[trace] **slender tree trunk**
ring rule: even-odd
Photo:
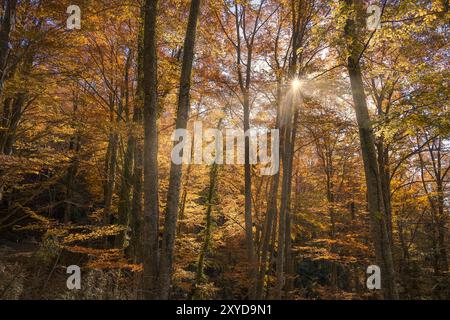
[[[124,75],[124,82],[122,92],[125,107],[127,132],[128,140],[122,166],[121,184],[120,185],[118,209],[118,224],[127,228],[124,231],[117,235],[116,240],[116,248],[123,248],[125,244],[125,239],[129,233],[128,230],[130,225],[131,215],[130,217],[131,201],[132,175],[133,170],[134,152],[135,144],[136,140],[132,131],[134,126],[130,123],[129,114],[129,71],[131,64],[132,53],[130,50],[127,56]]]
[[[294,150],[296,141],[297,132],[297,128],[299,120],[299,105],[294,104],[295,113],[294,115],[290,146],[288,162],[289,165],[288,176],[287,203],[286,214],[286,223],[285,246],[285,263],[286,281],[286,285],[285,289],[286,297],[289,298],[290,291],[293,289],[294,281],[294,262],[292,258],[292,240],[291,235],[292,231],[291,222],[292,218],[291,213],[292,181],[292,177],[293,163],[295,154]]]
[[[131,198],[131,194],[133,169],[134,152],[135,144],[135,139],[129,134],[127,145],[122,167],[122,172],[120,188],[119,194],[118,213],[118,223],[128,229],[130,225]],[[116,236],[116,248],[123,248],[125,239],[129,231],[125,230]]]
[[[0,97],[3,92],[3,84],[6,79],[7,75],[6,68],[7,70],[7,63],[9,52],[10,51],[9,47],[11,32],[14,26],[15,22],[16,10],[17,4],[17,0],[3,0],[3,16],[1,17],[0,28]]]
[[[278,170],[273,177],[271,182],[269,200],[267,205],[267,209],[262,236],[262,240],[259,264],[259,270],[256,288],[256,294],[255,298],[260,301],[263,297],[263,294],[265,281],[267,270],[268,251],[274,222],[277,216],[278,202],[278,195],[280,175]],[[280,124],[281,96],[281,79],[277,83],[277,108],[276,129],[279,130]]]
[[[160,298],[165,300],[169,297],[173,263],[173,255],[177,221],[180,190],[180,183],[182,172],[182,164],[178,164],[172,163],[170,168],[169,187],[167,197],[167,206],[165,212],[165,219],[164,234],[160,266],[159,282]],[[200,11],[200,0],[192,0],[190,10],[188,25],[185,38],[182,68],[181,73],[177,112],[176,129],[186,129],[190,107],[190,99],[191,77],[193,62],[198,18]]]
[[[3,153],[7,155],[11,155],[13,153],[13,149],[16,137],[16,133],[21,119],[23,114],[23,110],[26,98],[26,94],[22,92],[17,94],[16,98],[14,99],[12,103],[11,116],[9,120],[9,125],[5,134],[5,138],[3,144]]]
[[[420,164],[422,184],[430,206],[430,211],[432,219],[431,228],[432,229],[431,236],[433,248],[433,267],[436,275],[440,275],[442,271],[447,272],[449,268],[448,263],[446,244],[446,218],[444,208],[444,192],[443,181],[445,177],[442,168],[442,157],[441,153],[442,143],[441,138],[435,138],[432,145],[428,144],[428,150],[432,164],[432,170],[426,170],[423,156],[421,152],[418,153]],[[427,186],[425,179],[425,170],[429,173],[435,184],[436,196],[432,195]],[[419,137],[417,137],[417,144],[420,145],[419,141]]]
[[[437,227],[436,208],[433,200],[428,189],[427,184],[425,178],[425,165],[423,157],[420,151],[418,154],[420,165],[421,179],[423,187],[429,203],[430,208],[431,220],[431,230],[432,253],[433,260],[432,262],[435,276],[439,276],[440,274],[439,257],[439,253],[437,237]],[[419,144],[419,137],[417,137],[418,146]]]
[[[334,206],[335,199],[334,194],[334,185],[333,181],[334,169],[332,156],[331,151],[326,151],[326,167],[327,193],[328,210],[330,218],[330,237],[332,241],[336,240],[336,222]],[[337,269],[336,262],[332,261],[331,272],[331,282],[333,289],[337,289],[338,285],[337,273]],[[336,253],[336,245],[332,242],[330,250],[331,253]]]
[[[10,113],[9,118],[2,119],[8,124],[6,131],[2,134],[3,138],[0,138],[0,149],[2,149],[4,154],[12,154],[15,141],[16,137],[16,133],[24,112],[27,107],[27,104],[31,103],[32,100],[27,102],[29,94],[26,86],[18,91],[15,95],[13,99],[9,102],[7,97],[7,103],[12,103],[8,107],[6,111],[4,109],[4,115],[8,115],[7,113],[10,108]],[[30,51],[25,55],[23,63],[18,67],[17,66],[15,72],[19,73],[22,78],[26,79],[30,74],[33,66],[34,56],[33,52]]]
[[[278,222],[279,210],[276,210],[272,213],[274,214],[273,221],[272,229],[270,231],[269,249],[268,251],[269,255],[269,259],[268,263],[267,272],[271,274],[274,274],[276,270],[276,254],[275,250],[277,238]],[[265,295],[266,300],[272,297],[273,295],[273,291],[269,286],[269,282],[267,288]],[[278,209],[278,204],[276,208]]]
[[[106,225],[111,223],[112,219],[111,210],[113,197],[116,183],[115,184],[117,166],[118,140],[119,139],[117,131],[115,127],[116,121],[114,116],[115,100],[111,92],[110,103],[110,129],[108,146],[106,155],[105,166],[105,174],[104,197],[104,204],[103,223]]]
[[[72,140],[70,150],[74,151],[74,160],[73,158],[69,167],[66,178],[66,202],[64,212],[64,222],[65,224],[69,223],[72,219],[72,207],[73,207],[72,203],[74,191],[75,183],[75,179],[78,171],[79,163],[77,158],[81,147],[80,142],[80,136],[77,134]]]
[[[143,260],[144,272],[143,279],[143,283],[144,298],[149,299],[157,298],[158,257],[158,230],[159,214],[158,191],[158,137],[157,122],[158,114],[157,91],[157,51],[156,24],[158,0],[146,0],[144,4],[144,36],[143,71],[144,105],[144,184],[144,215],[143,238],[144,255]]]
[[[281,127],[283,132],[282,135],[282,153],[283,173],[281,189],[281,202],[278,225],[278,239],[276,267],[276,275],[277,281],[275,291],[275,299],[281,299],[285,282],[285,254],[286,250],[285,246],[286,238],[286,219],[289,203],[288,193],[289,191],[289,182],[291,175],[290,168],[292,133],[292,113],[294,106],[293,95],[288,94],[285,111],[282,119],[282,123]]]
[[[371,223],[371,229],[372,239],[374,243],[376,259],[383,272],[383,281],[384,295],[386,299],[398,299],[398,295],[395,283],[395,277],[390,240],[388,235],[386,211],[384,206],[383,195],[376,156],[373,134],[364,92],[362,78],[359,66],[354,64],[355,61],[349,60],[349,70],[352,86],[352,90],[358,122],[360,134],[361,146],[363,157],[368,195],[368,204]]]
[[[132,177],[132,196],[130,214],[131,238],[129,250],[129,256],[133,257],[134,263],[139,264],[143,263],[143,209],[142,199],[143,183],[143,148],[141,136],[142,128],[143,105],[144,99],[143,76],[143,25],[145,18],[145,11],[142,5],[140,12],[142,21],[139,26],[137,44],[137,76],[136,97],[134,102],[133,119],[133,125],[131,137],[134,142],[133,158],[134,162]],[[143,273],[136,273],[134,278],[135,294],[136,299],[143,299]]]
[[[6,143],[11,114],[11,106],[13,99],[11,98],[6,98],[4,101],[3,106],[0,135],[0,154],[5,154],[5,150],[4,150]]]
[[[446,228],[447,217],[445,212],[444,187],[445,174],[443,169],[442,156],[442,138],[438,137],[436,152],[437,153],[435,169],[437,198],[438,216],[438,232],[439,254],[442,269],[445,273],[449,271],[449,266],[447,254],[447,240],[446,242],[447,226]]]
[[[186,174],[186,179],[184,185],[183,191],[180,203],[180,210],[179,214],[180,216],[180,220],[184,220],[185,218],[186,201],[187,201],[188,190],[190,186],[190,181],[192,166],[191,162],[190,162],[187,167]],[[191,146],[191,159],[193,158],[194,152],[194,139],[192,139]],[[179,223],[178,226],[177,234],[181,234],[182,230],[182,223]]]
[[[385,299],[398,299],[398,294],[395,281],[395,272],[393,262],[391,247],[388,234],[386,219],[386,210],[384,202],[379,171],[376,154],[374,137],[365,94],[360,63],[360,52],[361,54],[360,42],[357,35],[359,29],[364,23],[362,2],[350,0],[345,0],[346,5],[351,9],[355,9],[357,19],[349,17],[345,27],[345,35],[349,44],[349,54],[347,68],[349,73],[354,104],[359,130],[361,148],[365,170],[365,174],[368,197],[368,208],[370,217],[371,235],[375,250],[376,262],[382,271],[382,288]]]
[[[277,215],[277,198],[279,183],[279,173],[274,175],[271,185],[269,201],[262,235],[261,256],[259,266],[259,271],[255,298],[260,301],[263,297],[264,285],[268,267],[267,262],[269,252],[268,252],[272,231],[274,220]]]
[[[142,194],[143,188],[143,147],[141,141],[138,137],[134,137],[135,141],[134,150],[134,164],[132,180],[132,196],[130,218],[131,233],[130,254],[133,258],[134,262],[138,264],[143,263],[144,252],[143,245],[143,227],[144,223],[143,212]],[[143,299],[143,275],[139,273],[135,275],[136,299]],[[142,110],[139,106],[140,111],[136,110],[134,112],[141,115],[136,116],[134,121],[136,126],[142,123]]]
[[[246,239],[247,253],[250,266],[250,281],[249,296],[253,300],[256,292],[256,285],[255,281],[257,276],[254,244],[252,210],[252,189],[250,155],[250,139],[249,135],[246,135],[245,140],[245,162],[244,166],[245,176],[245,209],[244,207],[245,215],[245,227]],[[248,89],[246,89],[244,95],[244,131],[249,133],[250,125],[250,110]],[[248,72],[247,76],[249,79],[250,75]]]
[[[133,107],[133,125],[131,131],[131,137],[133,141],[133,163],[131,201],[130,217],[131,235],[131,239],[129,253],[134,259],[135,263],[143,263],[143,253],[142,249],[143,235],[142,231],[143,221],[143,207],[142,198],[143,184],[143,148],[141,135],[143,127],[143,104],[144,100],[143,83],[143,25],[145,17],[145,11],[142,5],[141,10],[141,24],[139,25],[137,45],[137,58],[136,95]],[[137,297],[142,298],[140,284],[138,284],[137,292],[139,292]]]
[[[67,224],[71,221],[72,217],[72,202],[74,190],[75,183],[75,179],[78,171],[79,163],[78,155],[81,147],[80,135],[78,132],[70,139],[69,149],[72,153],[72,157],[71,162],[67,171],[66,180],[66,201],[64,211],[64,223]],[[74,97],[73,113],[73,117],[76,118],[78,106],[76,99]]]
[[[392,246],[394,245],[393,238],[392,218],[391,197],[390,179],[389,150],[385,145],[385,143],[382,138],[376,144],[378,155],[378,161],[383,197],[386,209],[386,221],[389,240]]]
[[[285,272],[287,268],[292,269],[287,263],[291,264],[290,257],[290,245],[291,241],[290,236],[290,215],[292,175],[292,167],[296,128],[298,118],[298,114],[295,88],[290,88],[286,95],[285,109],[282,115],[280,126],[281,130],[281,148],[283,173],[281,189],[281,201],[278,225],[278,242],[276,266],[276,277],[277,279],[274,298],[281,299],[283,295],[283,290],[285,283]],[[292,11],[292,55],[290,59],[289,70],[289,80],[295,79],[297,75],[298,50],[300,46],[300,23],[301,19],[300,10],[301,3],[299,1],[297,11],[293,0],[291,3]]]
[[[447,272],[449,271],[449,267],[447,251],[448,244],[446,234],[447,236],[446,215],[444,209],[444,199],[443,192],[444,194],[443,187],[441,179],[438,184],[438,194],[437,199],[438,197],[438,210],[439,214],[438,223],[438,233],[439,253],[441,265],[443,271]]]
[[[210,177],[208,193],[207,200],[207,208],[205,218],[205,222],[204,239],[200,253],[197,266],[195,286],[194,290],[193,299],[202,299],[199,286],[203,283],[204,279],[204,271],[205,257],[208,252],[210,244],[211,236],[212,212],[214,199],[215,197],[217,180],[218,172],[218,164],[214,163],[211,167],[210,173]]]
[[[247,4],[239,5],[239,1],[235,1],[234,6],[235,12],[236,44],[234,44],[236,51],[237,69],[237,73],[239,85],[242,96],[242,101],[244,116],[243,123],[246,134],[250,128],[250,86],[252,81],[251,77],[253,52],[255,37],[258,31],[258,26],[261,16],[263,2],[260,2],[254,22],[253,30],[247,36],[246,14],[247,8]],[[244,192],[245,200],[244,209],[245,231],[247,252],[247,256],[249,265],[249,298],[254,300],[256,293],[256,289],[258,280],[257,257],[255,253],[255,249],[253,231],[252,204],[252,189],[250,155],[250,141],[247,135],[245,139],[244,184]],[[243,50],[241,32],[244,34],[245,46],[247,50],[245,69],[245,75],[242,70],[243,62],[242,56]],[[239,16],[242,14],[241,19]]]
[[[402,250],[402,256],[400,264],[400,274],[403,274],[408,271],[409,267],[409,250],[408,245],[406,242],[405,236],[405,232],[403,228],[403,222],[401,221],[397,221],[397,225],[399,236],[400,243]]]

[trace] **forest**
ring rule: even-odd
[[[1,0],[0,19],[0,300],[450,300],[450,217],[449,0]]]

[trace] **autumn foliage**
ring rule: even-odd
[[[84,0],[77,3],[81,10],[81,29],[68,30],[66,26],[68,1],[2,0],[0,30],[0,299],[450,299],[449,260],[449,179],[450,175],[449,46],[448,1],[270,0],[163,0]],[[202,122],[203,128],[280,130],[280,169],[275,175],[261,175],[260,164],[250,164],[247,150],[244,164],[174,164],[171,158],[174,129],[194,130],[194,122]],[[80,265],[83,275],[82,290],[70,291],[66,287],[68,265]],[[371,265],[381,265],[383,290],[368,290],[366,269]],[[368,4],[376,4],[382,9],[381,28],[370,32],[366,26]]]

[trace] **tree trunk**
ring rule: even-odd
[[[172,162],[170,170],[169,185],[167,197],[167,206],[165,212],[165,222],[160,267],[159,281],[160,299],[168,299],[169,296],[173,264],[173,255],[177,221],[180,190],[180,183],[182,172],[182,164],[176,164]],[[200,11],[200,0],[192,0],[190,10],[188,24],[184,44],[184,49],[179,92],[177,114],[176,125],[176,129],[186,129],[190,107],[190,99],[191,77],[194,54],[198,18]]]
[[[285,109],[282,115],[280,124],[281,134],[281,146],[280,150],[282,161],[283,173],[281,189],[281,202],[278,225],[278,242],[276,266],[276,276],[277,280],[274,297],[281,300],[283,293],[283,288],[285,284],[285,269],[292,270],[291,259],[290,209],[291,201],[292,171],[292,164],[293,160],[296,129],[298,118],[298,114],[295,88],[290,88],[286,94]],[[300,10],[302,2],[298,2],[296,11],[295,2],[291,1],[292,13],[292,56],[290,57],[289,72],[289,80],[295,79],[297,75],[298,52],[301,42],[299,38],[301,17]]]
[[[157,120],[158,116],[157,91],[157,53],[156,24],[158,0],[146,0],[144,6],[144,30],[143,77],[144,99],[144,191],[144,215],[143,238],[144,255],[143,264],[144,268],[143,283],[144,298],[149,299],[153,299],[157,297],[157,290],[156,290],[158,271],[158,227],[159,215],[158,192],[158,141]]]
[[[291,215],[291,210],[292,178],[293,162],[295,154],[294,150],[296,141],[297,131],[297,127],[299,119],[299,110],[294,100],[294,106],[295,112],[293,122],[293,126],[292,130],[288,163],[289,163],[288,178],[287,200],[286,215],[286,223],[285,246],[285,262],[286,284],[285,290],[286,296],[289,300],[289,293],[293,288],[294,266],[294,262],[292,258],[292,241],[291,234],[292,230],[291,223],[292,218]]]
[[[124,82],[122,90],[122,100],[124,100],[125,111],[126,115],[127,135],[128,136],[126,149],[123,162],[122,169],[121,182],[119,194],[118,213],[118,224],[127,228],[124,231],[118,234],[116,238],[116,245],[115,247],[120,249],[124,247],[130,224],[131,191],[133,166],[134,157],[135,139],[133,132],[133,127],[130,123],[129,114],[129,71],[131,63],[132,54],[131,50],[127,54],[124,76]]]
[[[357,19],[348,17],[345,28],[345,35],[349,44],[349,54],[347,68],[349,73],[354,104],[359,130],[360,140],[364,166],[368,198],[368,208],[370,219],[371,235],[375,250],[376,262],[381,269],[382,273],[382,288],[385,299],[398,299],[398,294],[395,281],[395,272],[393,263],[391,247],[388,234],[386,219],[386,208],[384,203],[380,177],[375,147],[375,142],[365,94],[360,63],[360,57],[361,51],[360,44],[360,40],[357,35],[358,29],[364,22],[362,3],[351,0],[345,0],[346,4],[355,10]]]
[[[210,243],[211,235],[212,214],[213,202],[215,197],[217,180],[218,172],[218,164],[214,163],[211,167],[210,174],[210,179],[208,192],[207,203],[207,208],[205,218],[205,222],[204,239],[200,253],[198,261],[193,299],[202,299],[199,286],[203,283],[204,277],[204,265],[205,257],[208,252]]]
[[[291,171],[290,166],[291,154],[292,150],[291,146],[292,140],[292,130],[293,126],[292,119],[294,104],[294,97],[292,94],[288,94],[287,98],[286,107],[281,124],[282,132],[282,153],[283,173],[281,189],[281,202],[278,225],[278,241],[276,267],[276,276],[277,280],[274,297],[278,300],[282,298],[282,294],[285,281],[285,253],[286,249],[285,246],[287,229],[286,231],[286,219],[288,208],[290,204],[289,197]]]
[[[26,94],[24,92],[20,92],[12,102],[11,115],[9,120],[9,124],[6,132],[5,133],[5,137],[3,141],[3,153],[7,155],[11,155],[13,153],[13,149],[16,137],[16,132],[23,114],[23,110],[26,98]]]
[[[131,236],[130,251],[136,263],[142,263],[143,259],[142,243],[143,239],[142,229],[143,223],[142,185],[143,169],[143,147],[140,135],[142,129],[144,92],[143,91],[143,22],[139,26],[137,46],[137,76],[136,97],[134,102],[133,119],[133,126],[131,136],[134,142],[133,157],[134,163],[132,177],[132,196],[130,214]],[[145,16],[144,8],[141,6],[141,21],[144,21]]]
[[[262,241],[259,265],[259,270],[256,289],[256,294],[255,298],[260,301],[263,297],[264,286],[267,270],[267,264],[268,252],[274,221],[277,217],[279,181],[280,175],[278,170],[272,179],[269,200],[267,206],[267,210],[262,237]],[[277,83],[277,108],[276,129],[279,129],[280,125],[281,97],[281,79],[279,79]]]
[[[245,192],[245,204],[244,208],[245,214],[245,230],[246,238],[247,254],[250,266],[250,270],[249,274],[250,278],[249,298],[253,300],[256,292],[255,282],[256,278],[256,266],[254,245],[253,230],[252,207],[252,189],[250,157],[250,139],[249,135],[245,135],[245,162],[244,166],[245,176],[245,182],[244,186]],[[249,98],[248,89],[245,89],[244,98],[244,131],[248,134],[250,127],[250,121]],[[251,74],[247,73],[247,77],[249,78]]]
[[[129,133],[126,150],[123,162],[122,171],[121,181],[119,194],[118,213],[118,223],[122,226],[128,228],[130,224],[131,194],[132,179],[134,151],[135,145],[135,139],[131,135],[131,133]],[[116,248],[120,249],[124,247],[125,238],[129,231],[125,230],[116,236]]]
[[[9,48],[10,38],[11,32],[14,26],[15,22],[16,9],[17,5],[17,0],[4,0],[3,3],[3,15],[1,19],[0,28],[0,97],[3,92],[3,84],[6,79],[7,75],[7,61],[10,49]]]
[[[380,138],[376,145],[378,153],[378,162],[383,198],[385,204],[386,212],[386,221],[389,240],[392,247],[394,244],[393,239],[392,216],[391,199],[390,174],[389,153],[389,149],[385,145],[384,139]]]
[[[184,220],[185,218],[185,211],[188,192],[188,190],[190,186],[190,182],[192,166],[191,162],[190,162],[187,167],[186,174],[186,178],[182,195],[180,203],[180,210],[179,215],[180,220]],[[194,154],[194,139],[192,139],[191,146],[191,159],[193,158]],[[177,234],[181,234],[182,232],[182,223],[178,223],[178,227]]]
[[[6,98],[3,103],[3,107],[1,123],[0,136],[0,154],[5,154],[5,150],[4,149],[6,142],[8,132],[9,122],[10,122],[11,104],[13,100],[12,98]]]
[[[115,184],[117,166],[118,140],[119,139],[116,127],[116,120],[114,116],[115,100],[111,92],[110,101],[110,129],[108,146],[107,151],[105,158],[105,173],[104,196],[104,204],[103,221],[104,225],[110,224],[112,222],[111,210],[114,191],[116,183]]]
[[[72,221],[72,202],[74,190],[75,183],[75,179],[78,171],[79,163],[78,155],[81,147],[81,139],[79,132],[76,132],[74,136],[70,138],[69,151],[73,152],[71,161],[69,167],[67,171],[66,180],[66,201],[64,211],[64,223],[67,224]],[[78,105],[75,96],[74,100],[73,111],[73,116],[76,120],[76,116]],[[76,125],[73,126],[76,127]]]
[[[437,198],[438,216],[437,223],[438,221],[438,233],[439,255],[440,259],[441,267],[444,272],[449,272],[449,267],[447,253],[447,243],[446,239],[447,227],[446,228],[447,217],[445,211],[445,204],[444,187],[445,175],[444,171],[449,169],[443,169],[442,157],[443,157],[441,150],[442,150],[442,140],[439,136],[437,139],[437,144],[436,153],[437,153],[435,169]]]

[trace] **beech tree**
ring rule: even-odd
[[[263,0],[257,1],[211,0],[80,1],[81,29],[67,29],[67,4],[58,0],[38,1],[1,1],[0,30],[0,299],[258,299],[316,300],[321,299],[402,299],[417,300],[448,299],[449,276],[449,178],[448,3],[444,1],[361,1]],[[65,269],[71,265],[79,266],[83,274],[81,290],[67,291]],[[381,291],[366,285],[369,265],[381,268]],[[252,135],[232,139],[235,159],[228,159],[229,129],[238,132],[252,131]],[[173,162],[172,153],[184,142],[183,163]],[[185,130],[189,139],[174,141],[174,130]],[[209,163],[202,158],[209,151],[223,161]],[[379,28],[369,25],[380,16]],[[278,169],[267,176],[269,166]]]

